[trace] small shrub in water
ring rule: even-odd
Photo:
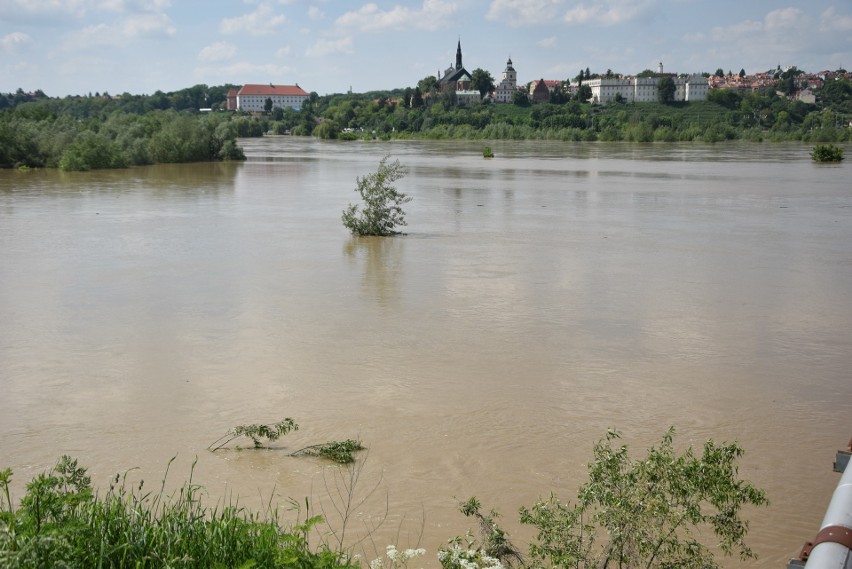
[[[312,445],[299,450],[291,454],[291,456],[303,455],[324,457],[341,464],[346,464],[354,462],[354,457],[353,452],[365,449],[361,442],[353,439],[348,439],[343,441],[332,441],[316,445]]]
[[[377,172],[357,178],[357,190],[364,202],[359,211],[359,205],[351,205],[342,213],[342,222],[353,234],[361,236],[389,236],[397,233],[396,226],[406,226],[402,204],[410,202],[412,198],[397,190],[393,183],[406,175],[406,168],[397,160],[388,163],[389,155],[381,160]]]
[[[260,439],[265,439],[268,441],[274,441],[291,431],[299,430],[299,427],[292,418],[285,418],[284,420],[272,425],[259,424],[241,425],[236,426],[209,446],[208,450],[215,451],[220,449],[232,441],[242,436],[246,436],[252,439],[254,448],[262,448],[263,445]]]
[[[831,144],[827,145],[817,145],[812,151],[811,156],[814,161],[822,163],[832,163],[841,162],[843,159],[843,149]]]

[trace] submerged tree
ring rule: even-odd
[[[405,176],[407,172],[404,166],[397,160],[389,163],[390,156],[385,156],[380,162],[376,172],[357,178],[357,190],[364,202],[359,211],[359,206],[350,204],[343,212],[342,219],[344,226],[357,236],[388,236],[398,233],[396,226],[405,226],[405,213],[401,206],[411,201],[411,197],[397,190],[393,183]]]

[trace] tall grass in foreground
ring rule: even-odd
[[[116,476],[105,495],[99,496],[92,491],[90,477],[69,456],[63,456],[50,471],[38,475],[27,484],[27,491],[17,508],[13,506],[9,490],[12,470],[0,471],[0,568],[88,568],[115,567],[153,568],[282,567],[305,569],[352,568],[339,554],[324,547],[312,550],[307,538],[311,528],[322,520],[316,516],[290,528],[283,527],[271,507],[262,516],[237,505],[218,503],[212,507],[203,505],[199,497],[204,490],[190,479],[175,493],[168,495],[164,492],[165,476],[158,492],[145,492],[143,482],[128,488],[126,477]]]

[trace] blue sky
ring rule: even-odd
[[[96,92],[150,94],[157,90],[172,91],[197,84],[294,83],[323,95],[352,89],[357,92],[410,86],[454,62],[456,44],[460,37],[466,69],[485,68],[498,80],[510,55],[521,81],[573,78],[580,69],[636,73],[663,62],[667,72],[713,72],[718,69],[753,72],[792,65],[810,71],[852,67],[852,2],[848,0],[377,0],[232,0],[0,0],[0,92],[41,89],[51,96]]]

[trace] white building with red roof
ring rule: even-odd
[[[271,99],[273,108],[285,108],[290,107],[296,110],[300,110],[302,105],[310,95],[297,85],[249,84],[245,84],[238,92],[236,96],[236,106],[238,110],[250,112],[265,112],[267,99]]]

